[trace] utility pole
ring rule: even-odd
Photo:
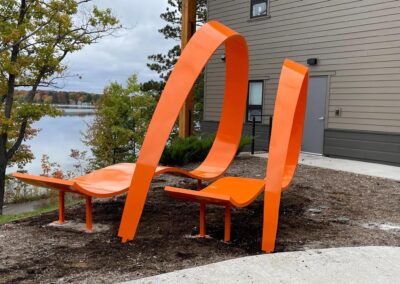
[[[183,50],[190,39],[196,30],[196,0],[182,0],[182,19],[181,50]],[[194,90],[192,89],[183,106],[180,112],[179,119],[179,137],[185,138],[191,136],[193,132],[193,121],[194,99]]]

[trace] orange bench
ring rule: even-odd
[[[217,204],[225,206],[225,228],[224,241],[230,241],[231,214],[231,207],[242,208],[253,202],[258,196],[264,192],[264,219],[262,245],[262,250],[269,252],[274,251],[279,214],[279,209],[281,192],[289,186],[294,175],[297,164],[301,146],[308,86],[308,68],[289,60],[285,60],[280,78],[276,100],[270,146],[266,180],[237,177],[226,177],[219,179],[200,191],[196,191],[166,186],[165,190],[174,197],[200,203],[200,236],[205,236],[205,208],[207,203]]]
[[[61,224],[65,222],[65,192],[73,193],[85,196],[86,202],[86,231],[92,231],[92,198],[107,198],[123,194],[129,189],[131,181],[136,165],[133,163],[120,163],[97,170],[85,175],[70,180],[66,180],[55,178],[42,176],[38,176],[17,172],[13,173],[14,177],[29,184],[36,186],[59,190],[59,218],[58,222]],[[225,166],[220,166],[204,163],[194,170],[188,171],[180,168],[160,166],[157,167],[154,175],[157,176],[165,173],[176,174],[193,178],[198,180],[198,189],[202,187],[202,180],[212,180],[222,175],[231,162],[229,159],[224,159]],[[203,170],[205,166],[208,171]]]

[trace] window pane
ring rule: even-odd
[[[263,83],[261,82],[250,82],[249,87],[249,105],[262,105],[262,97],[263,89],[262,91],[263,85]]]
[[[265,2],[256,4],[253,4],[252,11],[252,17],[256,17],[260,16],[267,15],[267,5],[266,0]]]

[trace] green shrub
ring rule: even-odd
[[[193,136],[186,138],[176,138],[169,144],[165,148],[161,158],[160,163],[164,165],[176,165],[180,166],[188,163],[192,163],[204,161],[214,141],[215,135],[208,136]],[[244,146],[250,143],[251,139],[250,137],[243,137],[241,140],[238,151],[238,153],[242,150]]]
[[[252,140],[252,137],[250,136],[245,136],[243,137],[242,137],[236,154],[237,154],[243,151],[243,149],[245,146],[250,144]]]

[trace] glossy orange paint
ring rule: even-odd
[[[293,178],[298,162],[301,147],[308,90],[308,68],[292,61],[286,60],[282,71],[275,106],[273,126],[274,130],[271,137],[266,179],[266,186],[264,198],[264,214],[263,227],[262,250],[266,252],[273,252],[275,247],[275,242],[278,225],[281,192],[289,186]]]
[[[59,191],[59,218],[58,222],[59,224],[63,224],[65,221],[65,192],[63,191]]]
[[[206,222],[205,218],[206,212],[206,203],[204,202],[200,202],[200,217],[199,228],[200,234],[199,232],[200,237],[205,237],[206,235]]]
[[[142,212],[151,181],[156,171],[159,160],[168,138],[182,106],[197,78],[216,49],[223,44],[225,45],[226,65],[226,74],[224,99],[219,127],[213,144],[208,155],[203,163],[191,173],[204,179],[213,179],[223,174],[228,166],[233,160],[239,145],[246,105],[248,77],[248,51],[246,41],[240,34],[217,22],[211,21],[200,28],[193,36],[183,51],[170,76],[152,118],[141,149],[128,193],[118,235],[125,241],[129,240],[134,238]]]
[[[37,176],[23,173],[15,172],[11,175],[16,178],[24,182],[35,186],[48,188],[60,190],[68,192],[73,191],[74,191],[73,185],[73,181],[64,180],[56,178],[53,178],[41,176]]]
[[[91,232],[93,228],[92,221],[92,197],[88,196],[86,196],[86,230],[87,232]]]
[[[225,207],[225,215],[224,217],[225,221],[224,236],[224,240],[225,242],[229,242],[230,241],[231,231],[231,208],[230,204],[227,204]]]
[[[225,213],[225,240],[230,240],[230,215],[226,211],[228,206],[245,207],[254,201],[264,191],[264,212],[262,250],[266,252],[274,251],[279,214],[279,209],[281,192],[289,186],[293,178],[297,166],[301,145],[308,87],[308,68],[289,60],[285,60],[282,70],[279,83],[275,106],[267,169],[266,180],[235,177],[227,177],[219,179],[200,191],[196,191],[166,186],[165,190],[174,197],[192,201],[212,203],[226,206]]]

